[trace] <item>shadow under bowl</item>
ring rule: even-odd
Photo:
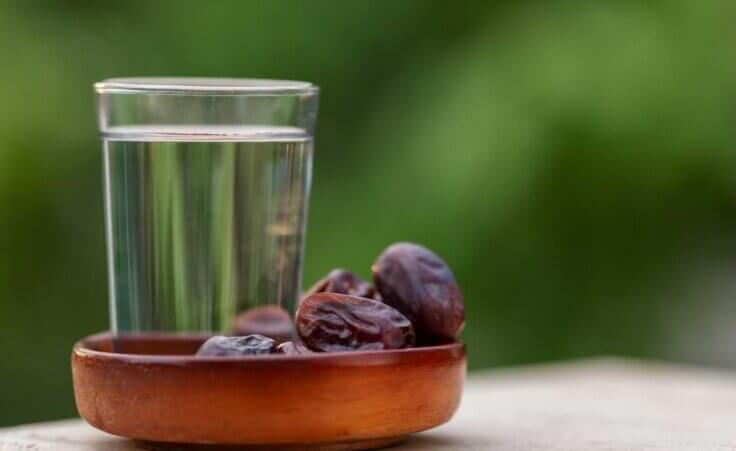
[[[410,434],[437,426],[449,420],[459,405],[466,369],[466,351],[463,343],[455,343],[399,350],[234,357],[197,357],[193,355],[206,336],[147,335],[119,336],[105,333],[88,337],[75,344],[72,353],[72,369],[76,404],[80,415],[93,426],[106,432],[140,441],[177,444],[248,445],[262,449],[364,449],[390,445]]]

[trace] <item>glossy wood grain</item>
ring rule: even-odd
[[[159,442],[269,445],[310,444],[342,449],[373,447],[386,444],[408,434],[434,427],[449,420],[458,407],[466,369],[465,347],[460,343],[402,350],[319,354],[296,356],[273,355],[245,357],[196,357],[192,355],[204,337],[147,336],[116,338],[104,334],[90,337],[76,344],[71,355],[76,403],[81,416],[94,426],[107,432],[139,440]]]

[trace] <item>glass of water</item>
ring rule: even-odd
[[[163,332],[229,332],[238,313],[265,305],[276,305],[293,314],[300,291],[305,228],[312,169],[313,138],[319,88],[307,82],[267,80],[189,78],[128,78],[108,80],[95,84],[104,157],[104,186],[109,276],[111,324],[114,333]]]

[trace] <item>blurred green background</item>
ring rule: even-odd
[[[108,327],[100,149],[97,137],[92,82],[114,76],[214,76],[304,79],[322,87],[304,284],[309,284],[335,266],[350,267],[367,277],[372,260],[389,243],[402,240],[420,241],[443,256],[453,268],[468,301],[466,333],[472,369],[611,353],[736,367],[736,77],[734,3],[729,1],[485,1],[481,2],[379,1],[141,1],[109,2],[5,0],[0,6],[0,400],[0,426],[75,415],[68,364],[70,348],[75,339]]]

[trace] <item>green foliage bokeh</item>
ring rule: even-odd
[[[68,354],[75,339],[107,328],[107,291],[100,156],[91,83],[114,76],[214,76],[301,79],[320,85],[321,97],[304,279],[308,284],[336,266],[351,268],[367,278],[373,258],[390,242],[409,240],[423,243],[444,257],[454,270],[467,298],[467,340],[471,369],[604,353],[735,365],[728,345],[735,342],[736,308],[728,307],[736,292],[732,279],[736,271],[736,61],[733,57],[733,5],[727,1],[559,1],[555,2],[303,1],[108,1],[7,1],[0,5],[0,368],[0,426],[74,415]]]

